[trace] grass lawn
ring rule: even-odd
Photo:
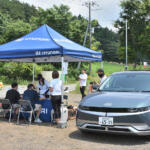
[[[108,76],[115,72],[125,71],[124,70],[125,65],[123,64],[113,63],[107,62],[103,62],[103,68],[106,75]],[[87,86],[89,83],[89,82],[94,81],[99,82],[100,79],[99,78],[97,75],[97,70],[101,68],[101,66],[100,62],[96,62],[92,63],[92,71],[91,76],[88,76],[88,79],[87,84],[88,82]],[[137,66],[136,70],[150,70],[150,66],[146,68],[145,68],[142,66]],[[80,81],[76,82],[77,84],[76,91],[75,89],[74,93],[79,93],[79,87],[80,89],[79,82]],[[129,65],[128,71],[129,70],[133,70],[133,65]]]
[[[113,63],[107,62],[103,62],[103,68],[107,76],[108,75],[109,75],[115,72],[125,71],[124,70],[125,65],[123,64]],[[92,75],[90,76],[96,76],[97,74],[96,75],[97,70],[101,68],[100,62],[96,62],[92,63]],[[136,68],[136,70],[150,70],[150,66],[146,67],[148,68],[144,68],[144,66],[142,66],[138,65]],[[133,65],[130,64],[128,67],[128,70],[133,70]]]
[[[108,75],[109,75],[115,72],[119,72],[124,70],[124,65],[112,63],[107,62],[103,62],[103,68],[107,76]],[[92,63],[92,76],[97,76],[97,73],[96,73],[99,68],[100,70],[101,66],[100,62],[94,62],[96,63]]]

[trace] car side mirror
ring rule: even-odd
[[[100,88],[96,88],[98,89],[95,91],[100,92],[101,91]]]
[[[99,85],[93,85],[93,90],[97,90],[99,87]]]
[[[68,96],[66,95],[64,95],[64,99],[68,100]]]

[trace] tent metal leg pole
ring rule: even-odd
[[[61,59],[61,63],[62,71],[62,82],[61,93],[62,103],[64,103],[64,70],[63,66],[64,62],[64,57],[62,55]]]
[[[103,69],[103,61],[101,61],[101,69]]]
[[[32,81],[34,84],[35,78],[35,63],[33,63],[33,77]]]

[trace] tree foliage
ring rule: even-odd
[[[119,30],[120,39],[119,50],[121,60],[123,61],[125,57],[125,21],[127,18],[128,24],[128,42],[129,60],[132,64],[134,62],[135,64],[143,60],[148,54],[149,56],[149,42],[150,38],[149,34],[150,14],[150,0],[125,0],[121,2],[122,11],[120,15],[120,19],[118,20],[117,20],[115,25]]]
[[[119,38],[118,34],[112,31],[111,31],[107,28],[102,28],[104,29],[99,28],[95,28],[95,33],[94,33],[96,40],[101,42],[101,45],[99,45],[99,49],[102,49],[103,51],[103,60],[109,61],[113,61],[117,62],[119,61],[118,58],[118,51],[117,53],[118,46],[118,42]]]
[[[24,3],[24,4],[19,2],[18,0],[0,0],[0,11],[4,14],[8,14],[10,15],[12,19],[16,20],[20,19],[26,21],[26,22],[30,20],[29,19],[32,17],[30,16],[38,16],[38,10],[33,6],[29,6],[28,4]]]
[[[6,42],[8,42],[16,39],[32,31],[32,29],[29,23],[26,23],[21,20],[16,20],[18,21],[7,22],[5,26],[4,28],[3,26],[3,33],[1,37],[1,41],[3,41],[3,43]]]
[[[0,44],[6,43],[16,39],[28,33],[44,24],[46,24],[50,26],[58,32],[70,39],[82,45],[84,38],[87,26],[88,26],[88,20],[81,16],[82,15],[77,16],[73,16],[73,15],[70,11],[68,6],[62,5],[58,6],[54,5],[53,7],[46,10],[39,8],[38,9],[25,3],[21,3],[17,0],[0,0]],[[102,28],[96,30],[95,34],[92,35],[92,49],[98,51],[102,51],[104,48],[104,60],[108,60],[117,61],[116,56],[117,58],[116,50],[117,44],[117,40],[114,38],[118,35],[108,29]],[[32,79],[31,66],[33,65],[25,63],[23,64],[17,63],[0,63],[0,76],[8,76],[16,81],[16,74],[20,78]],[[60,69],[60,64],[53,63],[51,66],[52,69]],[[100,26],[97,20],[92,20],[92,27]],[[37,72],[48,66],[39,64],[36,71]],[[73,69],[78,65],[75,63],[70,63],[69,66]],[[89,36],[87,36],[86,46],[89,47]],[[86,63],[81,65],[87,65]]]

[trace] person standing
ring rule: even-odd
[[[107,76],[105,74],[103,69],[98,69],[97,73],[100,78],[100,86],[107,78]]]
[[[50,94],[49,90],[50,86],[48,81],[44,79],[42,75],[40,74],[38,74],[37,79],[39,81],[37,86],[40,96],[40,97],[44,97],[48,98]]]
[[[85,94],[85,90],[86,86],[87,78],[86,70],[84,69],[83,68],[82,72],[79,77],[80,81],[80,91],[83,99],[86,95]]]
[[[61,90],[62,86],[62,82],[59,78],[59,74],[58,71],[54,71],[53,70],[52,75],[53,80],[51,80],[50,84],[51,100],[54,111],[54,117],[56,121],[56,123],[58,123],[61,117],[61,109],[60,111],[61,105],[61,93],[62,95]]]
[[[89,89],[89,93],[92,93],[94,91],[92,90],[97,90],[102,83],[107,79],[107,76],[105,74],[103,69],[99,69],[98,68],[97,73],[100,79],[99,83],[95,82],[97,81],[91,82],[90,81]]]

